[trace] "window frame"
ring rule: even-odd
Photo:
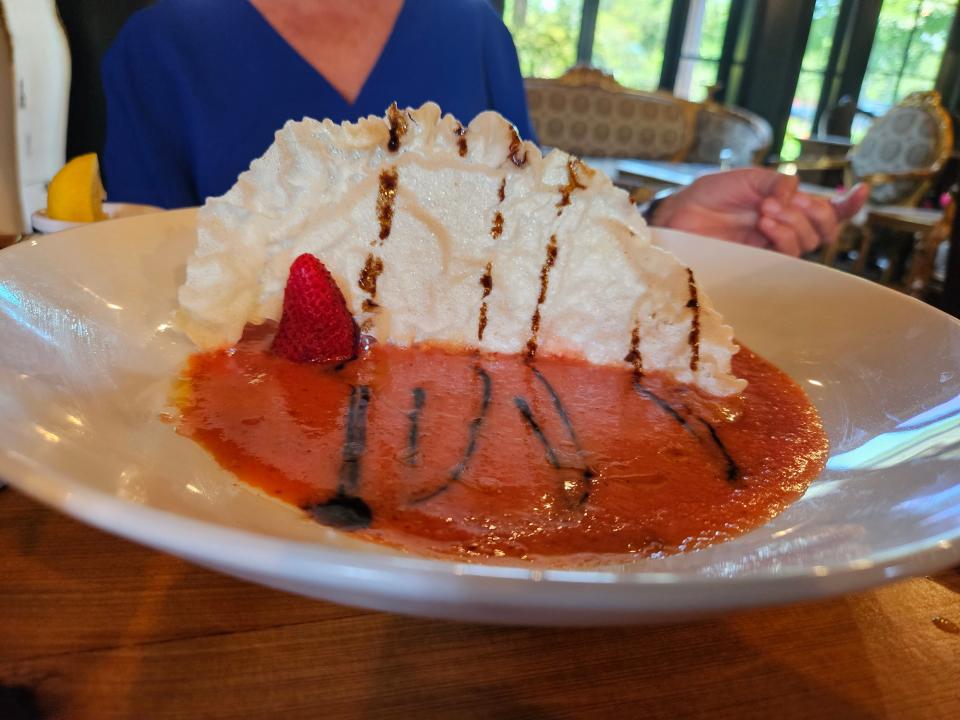
[[[760,115],[770,122],[774,132],[773,155],[779,154],[801,70],[801,64],[813,15],[815,0],[796,0],[789,3],[772,3],[767,0],[731,0],[721,55],[718,61],[715,101],[742,107]],[[842,0],[830,53],[824,71],[819,100],[813,120],[814,129],[818,127],[825,112],[845,94],[859,99],[878,25],[883,0]],[[674,92],[692,0],[671,0],[671,4],[658,90]],[[960,4],[959,0],[935,86],[942,92],[947,109],[956,110],[960,104]],[[589,64],[592,58],[600,0],[583,0],[576,54],[576,63]],[[496,11],[503,17],[505,0],[489,0]],[[770,86],[777,88],[771,98]]]

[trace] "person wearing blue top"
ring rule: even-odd
[[[432,99],[466,123],[482,110],[495,109],[515,124],[523,137],[533,138],[515,47],[508,31],[486,0],[392,0],[300,3],[236,0],[163,0],[131,17],[103,59],[102,70],[108,110],[104,173],[110,199],[175,207],[201,204],[206,197],[224,194],[243,170],[269,147],[276,131],[288,120],[308,116],[340,122],[383,113],[391,102],[414,107]],[[321,23],[312,13],[326,5],[327,19]],[[350,68],[337,65],[340,59],[350,60]]]
[[[414,107],[431,100],[466,123],[482,110],[495,109],[516,125],[521,136],[534,140],[515,46],[506,27],[486,0],[161,0],[130,18],[101,62],[107,105],[107,139],[102,162],[110,200],[158,205],[167,208],[196,205],[226,192],[252,160],[263,154],[284,122],[308,116],[340,122],[383,113],[391,103]],[[800,255],[836,238],[839,222],[855,213],[866,199],[866,188],[857,188],[847,197],[833,201],[799,192],[797,180],[764,168],[748,168],[703,177],[649,210],[650,223]]]

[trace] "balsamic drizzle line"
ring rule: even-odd
[[[733,458],[720,438],[714,426],[701,416],[697,418],[708,430],[712,439],[724,457],[727,465],[726,479],[731,482],[739,479],[739,469]]]
[[[488,372],[478,365],[474,365],[474,372],[481,381],[481,399],[479,412],[470,422],[468,429],[468,441],[462,457],[451,470],[445,482],[433,491],[413,499],[412,504],[420,504],[433,499],[449,489],[451,485],[459,481],[466,470],[475,452],[480,433],[490,405],[492,396],[492,381]]]
[[[696,433],[684,417],[671,405],[666,401],[654,393],[643,386],[639,381],[635,380],[633,386],[636,392],[646,399],[652,400],[653,402],[676,421],[688,432],[694,437],[699,439]]]
[[[351,386],[350,404],[347,421],[346,439],[342,452],[342,461],[339,474],[339,484],[336,492],[342,495],[356,490],[360,477],[360,461],[365,451],[366,443],[366,421],[367,411],[371,394],[369,386]]]
[[[410,466],[414,466],[419,465],[419,422],[425,402],[426,396],[425,390],[422,387],[418,386],[413,388],[412,392],[413,402],[413,407],[407,414],[410,423],[408,435],[407,447],[404,459],[405,463]]]
[[[541,443],[544,449],[548,463],[556,469],[560,469],[561,465],[554,449],[539,424],[536,420],[529,405],[523,397],[518,395],[514,397],[514,403],[521,415],[535,435]]]
[[[639,381],[635,380],[633,384],[635,391],[644,398],[652,401],[681,425],[687,432],[701,443],[705,444],[702,436],[698,434],[688,420],[676,409],[665,400],[643,386]],[[708,430],[711,441],[723,456],[726,467],[725,477],[728,481],[732,482],[740,479],[740,469],[719,436],[714,426],[702,417],[694,416]]]
[[[577,504],[581,505],[585,503],[590,493],[589,488],[590,482],[594,474],[590,468],[572,467],[561,463],[555,449],[551,444],[544,431],[537,421],[527,401],[521,396],[514,396],[514,403],[526,423],[543,446],[548,463],[555,469],[559,471],[566,470],[575,470],[581,473],[581,481],[586,487],[577,500]],[[568,490],[567,483],[565,482],[561,485],[563,497],[568,497]]]
[[[529,366],[534,375],[547,391],[550,396],[556,411],[567,431],[579,458],[583,461],[582,480],[584,490],[579,500],[580,504],[586,503],[591,491],[592,481],[597,474],[587,463],[584,450],[570,418],[556,390],[538,368],[530,364]]]
[[[577,435],[570,418],[556,390],[539,369],[531,364],[529,366],[534,375],[547,391],[550,396],[556,410],[578,452],[582,454],[582,449]]]
[[[372,509],[356,492],[360,479],[360,461],[366,449],[366,417],[371,394],[369,386],[351,386],[350,400],[347,416],[347,425],[337,488],[335,494],[325,502],[312,505],[305,508],[321,524],[348,530],[368,528],[372,521]]]

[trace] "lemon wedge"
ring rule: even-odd
[[[91,222],[105,219],[102,207],[105,194],[100,175],[98,159],[94,152],[72,158],[53,178],[48,186],[47,215],[53,219],[72,222]]]

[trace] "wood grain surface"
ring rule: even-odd
[[[0,492],[0,719],[25,718],[563,718],[958,718],[960,713],[960,574],[957,570],[828,601],[743,613],[713,620],[667,626],[594,629],[509,628],[424,620],[358,610],[306,599],[235,580],[86,527],[7,489]]]

